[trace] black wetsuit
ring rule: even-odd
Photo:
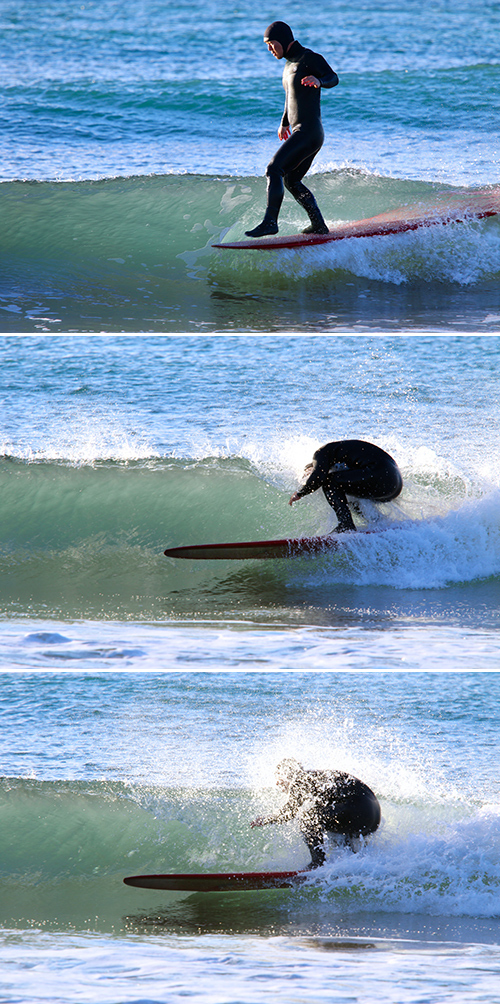
[[[285,822],[297,817],[301,833],[311,854],[312,868],[323,864],[325,857],[323,846],[325,833],[342,836],[349,842],[355,838],[373,833],[379,826],[381,815],[379,802],[371,789],[356,777],[342,772],[309,770],[301,769],[291,783],[287,801],[278,813],[262,820],[262,825]]]
[[[347,502],[346,494],[359,498],[363,498],[378,502],[390,501],[400,494],[403,484],[401,474],[397,465],[393,458],[379,447],[370,443],[358,440],[346,440],[326,444],[314,453],[312,471],[305,483],[296,493],[298,499],[322,487],[328,503],[334,508],[338,521],[338,530],[354,530],[355,526]]]
[[[266,169],[267,185],[267,208],[262,227],[267,222],[276,224],[286,188],[306,211],[311,221],[311,229],[317,232],[324,232],[328,230],[313,195],[306,186],[302,184],[302,179],[309,169],[315,156],[323,145],[324,135],[320,110],[320,88],[304,85],[300,82],[305,77],[312,75],[318,78],[321,88],[332,88],[338,84],[338,76],[322,56],[303,46],[295,39],[286,54],[286,63],[283,73],[283,84],[285,91],[285,105],[281,126],[290,128],[292,134],[281,146]],[[246,232],[252,236],[260,236],[250,231]]]

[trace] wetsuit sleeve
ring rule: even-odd
[[[329,89],[334,87],[339,84],[339,79],[337,74],[324,60],[326,72],[321,75],[316,74],[320,83],[321,88]]]
[[[318,78],[321,87],[327,89],[332,88],[340,82],[337,74],[327,62],[324,57],[319,54],[314,53],[314,69],[311,65],[311,70],[310,72]]]
[[[305,483],[296,493],[297,497],[301,498],[319,489],[323,484],[330,468],[332,466],[332,462],[330,458],[322,457],[319,458],[313,457],[313,469]]]
[[[295,784],[291,790],[287,801],[278,812],[269,817],[265,817],[262,821],[262,825],[279,823],[283,823],[288,821],[295,817],[303,801],[303,794],[297,790]]]
[[[262,825],[277,824],[286,822],[292,819],[295,815],[295,811],[291,811],[287,805],[280,810],[280,812],[272,816],[266,817],[262,820]]]

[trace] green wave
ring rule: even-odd
[[[383,805],[384,827],[359,854],[330,849],[325,870],[311,876],[311,883],[299,889],[238,894],[198,896],[131,889],[123,885],[125,875],[154,873],[300,869],[307,863],[307,854],[295,824],[251,830],[249,823],[262,806],[262,796],[245,789],[219,789],[167,788],[104,780],[88,782],[0,779],[0,804],[3,823],[0,835],[0,922],[1,926],[104,930],[144,927],[181,928],[198,914],[212,913],[209,925],[242,926],[242,917],[259,931],[289,920],[291,910],[297,923],[334,922],[340,914],[358,912],[480,917],[498,917],[500,878],[498,856],[490,839],[498,826],[495,814],[465,806],[454,820],[447,804],[441,805],[437,818],[435,805],[402,806],[389,802]],[[412,812],[413,824],[404,826],[405,812]]]
[[[195,459],[155,458],[129,462],[105,461],[82,467],[59,461],[29,462],[5,458],[0,463],[0,487],[3,504],[2,537],[0,545],[0,602],[4,615],[59,618],[151,619],[198,614],[236,617],[240,611],[252,617],[256,610],[279,611],[296,603],[334,603],[332,590],[351,585],[387,586],[398,589],[443,589],[449,583],[469,583],[499,574],[497,493],[471,500],[464,497],[464,482],[432,479],[433,506],[428,519],[422,522],[422,513],[430,503],[427,480],[419,487],[417,476],[407,500],[388,505],[380,515],[387,533],[360,536],[344,542],[343,550],[312,559],[299,558],[292,562],[198,562],[167,559],[163,550],[177,545],[281,538],[330,532],[336,518],[325,505],[307,504],[290,509],[288,475],[273,468],[272,474],[237,456]]]
[[[228,231],[234,241],[243,238],[246,229],[260,219],[265,201],[265,178],[189,175],[185,174],[73,182],[11,182],[0,184],[0,208],[3,224],[0,260],[4,279],[0,288],[0,327],[8,331],[51,330],[76,331],[213,330],[271,330],[330,324],[333,315],[338,323],[359,323],[363,304],[356,299],[370,283],[375,301],[369,305],[370,324],[379,325],[387,310],[386,294],[380,285],[415,284],[415,292],[400,298],[398,321],[421,302],[421,285],[433,284],[432,310],[450,311],[449,291],[454,285],[474,287],[484,309],[491,309],[488,291],[481,291],[481,281],[500,275],[500,245],[497,221],[436,228],[396,238],[384,237],[382,245],[350,240],[302,254],[261,255],[213,250]],[[363,219],[403,205],[429,201],[442,185],[393,179],[346,169],[311,176],[311,185],[329,222]],[[280,220],[283,232],[297,232],[304,224],[303,214],[292,199],[286,198]]]
[[[174,460],[124,463],[104,462],[93,467],[76,467],[61,463],[30,463],[6,459],[0,463],[0,479],[4,508],[0,554],[0,603],[5,613],[44,616],[153,617],[211,603],[210,588],[221,580],[221,569],[192,568],[192,564],[168,561],[162,553],[167,546],[224,539],[257,539],[264,533],[272,537],[308,530],[303,514],[289,510],[284,492],[265,483],[256,469],[244,459],[208,458],[202,461]]]

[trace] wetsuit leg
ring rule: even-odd
[[[301,834],[307,846],[311,856],[311,868],[315,868],[320,866],[325,862],[324,839],[325,827],[324,827],[321,816],[317,808],[313,807],[307,811],[302,813],[298,821]]]
[[[321,866],[325,860],[324,840],[325,834],[344,837],[347,845],[352,847],[352,841],[361,836],[366,836],[375,832],[380,824],[381,815],[379,802],[374,794],[368,791],[324,806],[311,807],[299,817],[300,831],[311,855],[311,869]]]
[[[323,491],[326,499],[335,512],[338,522],[337,528],[339,532],[351,531],[356,529],[349,507],[346,496],[345,491],[339,486],[334,478],[330,476],[323,485]]]
[[[344,784],[346,792],[344,797],[339,793],[327,799],[305,804],[297,817],[301,834],[311,854],[311,869],[323,864],[325,859],[324,842],[325,834],[343,837],[348,845],[355,849],[352,842],[361,836],[366,836],[376,831],[380,823],[381,815],[380,805],[375,794],[368,786],[353,777]]]
[[[293,133],[280,147],[266,169],[267,185],[267,207],[262,223],[252,230],[246,232],[247,236],[258,237],[278,232],[278,217],[284,196],[285,186],[309,214],[309,208],[321,215],[312,194],[301,182],[323,142],[323,128],[315,130],[312,134],[304,134],[300,129]],[[311,217],[311,223],[319,219]]]
[[[302,183],[302,179],[309,169],[315,156],[315,154],[302,162],[297,169],[284,176],[284,185],[290,193],[306,212],[310,220],[310,226],[304,229],[302,233],[328,233],[329,229],[323,217],[312,192]]]

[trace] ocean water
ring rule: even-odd
[[[342,221],[498,185],[498,5],[494,2],[324,3],[319,13],[290,0],[285,11],[186,0],[4,2],[0,4],[1,83],[0,466],[3,523],[0,541],[0,803],[0,998],[8,1004],[50,1002],[236,1004],[338,1002],[500,1002],[499,725],[500,446],[499,231],[495,218],[275,256],[215,251],[214,239],[241,236],[263,211],[265,165],[274,150],[282,103],[281,70],[262,44],[263,29],[275,17],[286,17],[301,40],[324,54],[340,75],[340,86],[321,99],[327,140],[311,172],[311,184],[329,221]],[[294,823],[252,831],[248,821],[282,804],[272,774],[283,756],[295,756],[307,766],[346,769],[367,780],[381,800],[383,824],[357,855],[330,846],[327,863],[297,890],[191,895],[130,889],[121,880],[136,872],[300,869],[308,858]],[[367,438],[393,453],[404,475],[404,492],[393,504],[363,505],[357,524],[377,533],[353,535],[336,553],[291,561],[201,562],[167,560],[163,550],[181,544],[327,533],[336,520],[319,494],[287,506],[313,450],[329,439]],[[289,197],[282,210],[283,233],[304,225]]]
[[[0,6],[0,200],[2,219],[0,327],[3,332],[138,332],[398,330],[496,331],[499,320],[500,230],[497,218],[278,254],[218,251],[211,246],[227,234],[235,240],[261,219],[265,198],[264,168],[276,148],[283,101],[280,67],[262,43],[263,30],[274,14],[264,2],[227,9],[219,0],[167,3],[163,0],[96,0],[68,5],[55,0],[4,0]],[[425,205],[444,193],[462,192],[473,204],[474,190],[498,184],[499,65],[497,39],[500,15],[495,0],[396,4],[395,0],[324,3],[320,14],[293,0],[285,12],[299,40],[324,53],[339,74],[340,85],[321,97],[326,141],[312,168],[311,186],[329,223],[352,221],[408,205]],[[288,195],[281,214],[282,232],[295,232],[308,221]]]
[[[498,771],[500,508],[498,420],[500,339],[493,335],[239,335],[216,336],[4,335],[1,340],[2,536],[0,580],[1,764],[1,982],[4,1001],[55,1001],[232,1001],[255,1004],[273,993],[278,1001],[372,1001],[375,993],[390,1001],[497,1001],[500,960],[500,821]],[[307,853],[294,824],[251,831],[249,821],[281,803],[272,777],[276,762],[291,754],[307,765],[345,769],[367,780],[381,800],[383,825],[357,855],[331,847],[326,865],[298,890],[191,895],[129,889],[121,881],[129,873],[282,869],[306,865]],[[163,557],[164,548],[181,544],[329,532],[336,519],[319,493],[290,508],[287,501],[315,447],[332,437],[368,438],[392,452],[403,471],[404,489],[398,500],[379,507],[364,503],[357,525],[381,532],[351,537],[329,555],[283,561],[177,561]]]

